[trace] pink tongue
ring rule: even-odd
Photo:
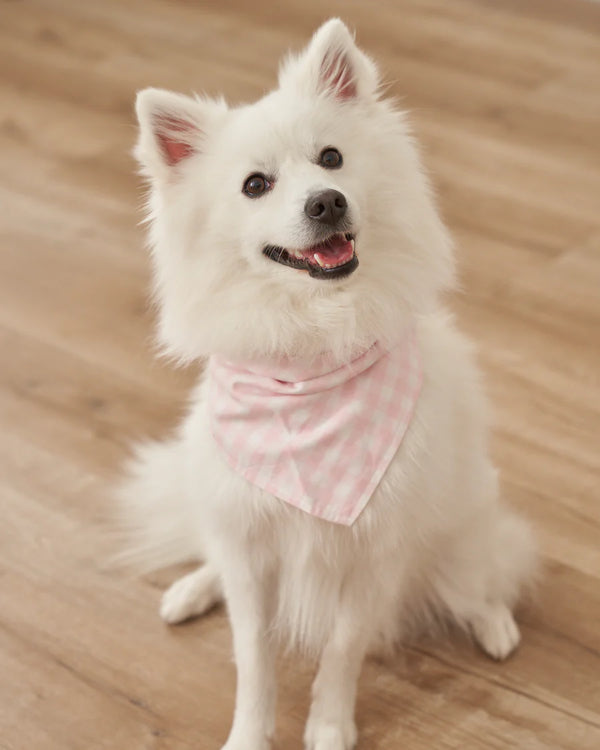
[[[315,257],[316,253],[320,256],[321,260],[330,265],[341,265],[351,260],[354,253],[352,242],[347,240],[343,237],[336,237],[324,244],[310,249],[309,253],[311,262],[318,262]]]

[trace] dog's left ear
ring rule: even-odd
[[[353,36],[345,24],[339,19],[331,19],[320,27],[314,35],[305,51],[298,56],[293,56],[287,59],[280,70],[279,81],[281,88],[293,87],[307,95],[325,95],[341,102],[375,97],[378,86],[378,75],[376,65],[355,44]]]
[[[154,181],[165,182],[173,181],[177,176],[180,168],[191,158],[204,151],[208,135],[216,128],[228,109],[224,102],[207,99],[193,98],[161,89],[148,88],[138,93],[136,104],[136,111],[140,128],[138,141],[134,153],[142,168],[143,173]]]

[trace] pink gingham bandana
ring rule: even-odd
[[[327,354],[309,364],[292,360],[264,363],[235,363],[213,355],[209,362],[209,408],[212,433],[230,466],[248,481],[293,506],[327,521],[351,526],[364,509],[401,443],[409,424],[421,388],[422,366],[414,331],[410,330],[396,347],[386,350],[376,343],[347,364],[336,367]]]

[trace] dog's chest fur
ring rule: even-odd
[[[390,643],[397,639],[400,607],[414,597],[415,575],[433,575],[441,532],[451,536],[454,524],[459,525],[467,509],[461,508],[449,519],[443,509],[452,486],[459,479],[443,459],[447,451],[449,431],[459,428],[454,419],[439,420],[440,413],[448,412],[448,395],[453,392],[458,402],[472,375],[468,359],[460,365],[445,353],[457,333],[446,328],[447,343],[439,335],[446,325],[434,322],[435,336],[429,337],[430,321],[419,334],[425,373],[423,389],[407,433],[366,509],[351,528],[321,520],[294,508],[248,482],[228,465],[214,439],[210,428],[207,381],[201,387],[190,423],[195,431],[196,460],[211,468],[204,477],[208,511],[204,533],[210,556],[225,561],[234,556],[250,569],[255,579],[268,581],[266,595],[271,596],[275,622],[274,633],[284,640],[318,653],[333,623],[342,591],[352,591],[358,618],[364,617],[375,640]],[[445,386],[433,390],[427,373],[433,357],[437,359],[438,378]],[[464,413],[462,420],[465,449],[476,427]],[[482,477],[473,480],[488,481]]]

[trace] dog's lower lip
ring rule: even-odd
[[[299,270],[307,271],[312,278],[335,279],[350,275],[358,266],[358,259],[355,252],[355,236],[350,233],[338,234],[329,237],[317,245],[300,250],[289,250],[280,246],[268,245],[263,248],[263,254],[268,258],[283,265]]]

